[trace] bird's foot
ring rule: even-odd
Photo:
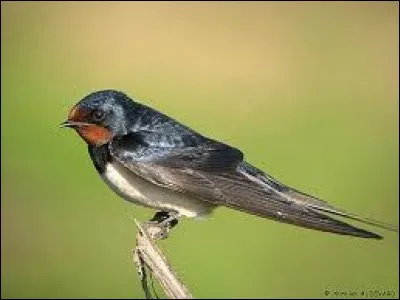
[[[178,224],[179,213],[174,212],[158,211],[153,217],[150,221],[150,222],[154,222],[160,225],[161,226],[166,226],[172,228]]]
[[[151,236],[155,239],[163,239],[167,238],[171,229],[178,224],[179,213],[174,212],[158,211],[153,217],[151,220],[146,223],[145,224]]]

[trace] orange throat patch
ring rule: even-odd
[[[93,124],[86,124],[88,125],[83,125],[83,126],[76,129],[79,135],[88,143],[92,145],[99,146],[104,144],[110,141],[112,136],[110,131],[107,129],[101,126]]]

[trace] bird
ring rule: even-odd
[[[87,144],[90,157],[96,170],[107,185],[120,197],[134,204],[155,209],[156,213],[150,221],[172,227],[176,225],[180,217],[202,218],[208,215],[218,207],[226,207],[256,216],[319,231],[362,238],[383,239],[382,235],[354,226],[340,219],[342,217],[394,231],[399,231],[392,225],[359,216],[337,208],[325,201],[284,184],[245,160],[242,151],[225,143],[213,139],[199,133],[173,118],[139,102],[122,91],[109,89],[91,92],[72,107],[66,120],[60,126],[74,129]]]

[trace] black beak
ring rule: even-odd
[[[62,122],[59,126],[61,128],[75,128],[80,127],[87,124],[88,123],[80,122],[76,122],[67,120],[67,121]]]

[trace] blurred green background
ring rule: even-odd
[[[132,218],[146,220],[154,214],[152,210],[135,206],[120,199],[101,181],[90,161],[85,144],[74,132],[57,128],[76,102],[92,91],[107,88],[120,89],[144,103],[162,111],[202,133],[242,149],[248,160],[278,179],[296,188],[315,195],[345,210],[398,225],[399,174],[398,111],[399,84],[399,4],[395,2],[336,3],[212,2],[50,3],[2,2],[1,12],[1,298],[42,297],[60,297],[139,298],[144,296],[131,257],[136,231]],[[389,291],[392,298],[399,297],[398,268],[398,234],[366,226],[385,236],[384,241],[366,240],[323,233],[283,224],[220,208],[207,220],[182,220],[169,239],[160,243],[177,271],[196,297],[302,297],[334,297],[335,292],[352,292]]]

